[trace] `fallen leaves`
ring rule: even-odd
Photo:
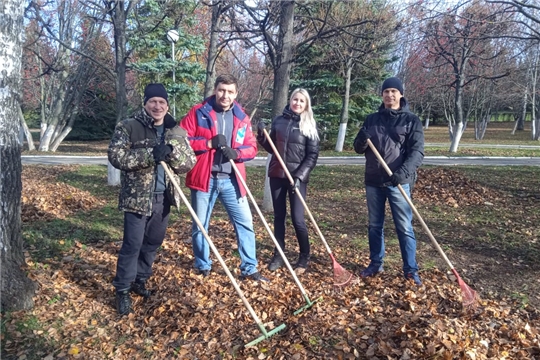
[[[493,206],[494,203],[501,200],[502,196],[497,192],[489,189],[466,177],[462,174],[454,170],[442,167],[437,168],[420,168],[418,171],[418,179],[413,191],[414,202],[422,203],[443,204],[454,207],[483,204]]]
[[[518,307],[514,301],[485,298],[475,313],[463,312],[461,291],[451,273],[432,267],[421,272],[424,286],[418,288],[402,278],[400,265],[388,265],[385,272],[374,278],[353,280],[351,284],[336,291],[333,286],[332,262],[319,240],[313,237],[312,259],[308,270],[298,277],[314,304],[297,315],[292,314],[307,303],[285,266],[273,274],[266,271],[264,263],[270,259],[273,248],[261,225],[257,223],[260,269],[272,281],[268,284],[238,282],[239,286],[262,323],[258,326],[248,312],[225,273],[215,259],[212,274],[206,278],[194,273],[191,244],[185,242],[191,232],[191,220],[185,215],[170,225],[165,243],[158,253],[154,267],[154,275],[147,284],[157,293],[147,301],[133,295],[134,313],[124,317],[116,315],[112,284],[121,239],[114,242],[103,241],[85,246],[77,242],[59,258],[42,263],[34,263],[28,258],[30,276],[41,285],[35,297],[35,308],[28,312],[12,313],[2,319],[6,329],[2,352],[15,358],[31,353],[36,358],[131,359],[147,358],[156,359],[402,359],[534,359],[540,356],[540,314],[532,307]],[[24,193],[27,208],[35,210],[26,213],[23,221],[33,221],[85,211],[85,207],[69,200],[80,196],[90,201],[84,206],[98,207],[104,201],[66,186],[45,189],[56,183],[56,173],[28,171],[25,166]],[[459,204],[482,204],[486,201],[496,204],[500,201],[496,192],[484,189],[457,172],[427,169],[421,175],[415,191],[415,201],[452,205],[452,199],[460,199]],[[217,217],[212,220],[209,234],[237,280],[239,262],[233,228],[230,223]],[[357,274],[360,268],[358,254],[351,252],[350,242],[355,238],[336,228],[337,236],[331,247],[345,269]],[[269,331],[285,323],[286,328],[252,347],[244,349],[244,344],[262,336],[260,325]],[[451,180],[459,183],[458,191],[445,190]],[[294,260],[298,254],[286,253],[289,259]],[[63,211],[51,212],[45,209],[58,209],[59,204]],[[38,324],[34,327],[21,325],[32,324],[31,318]]]
[[[39,166],[31,167],[25,166],[21,176],[23,185],[21,207],[21,217],[23,222],[54,219],[55,218],[63,219],[72,214],[78,211],[86,211],[105,204],[104,200],[96,198],[86,191],[81,190],[69,185],[56,180],[56,176],[63,172],[70,171],[68,166],[57,166],[50,168]]]

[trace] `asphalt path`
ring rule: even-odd
[[[539,157],[461,157],[429,156],[425,157],[423,163],[425,165],[449,166],[466,165],[473,166],[477,165],[482,166],[517,166],[521,165],[532,166],[540,166],[540,150]],[[68,165],[72,164],[89,165],[107,165],[107,156],[65,156],[49,155],[45,156],[37,155],[22,155],[22,164]],[[319,157],[317,165],[365,165],[365,157],[360,155],[358,156],[328,157]],[[266,166],[266,157],[257,157],[251,161],[245,163],[248,166]]]

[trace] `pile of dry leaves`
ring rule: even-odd
[[[445,204],[453,207],[483,204],[487,202],[493,202],[500,201],[501,197],[498,193],[488,189],[465,177],[457,171],[446,168],[420,168],[418,171],[418,180],[414,189],[414,195],[415,202]]]
[[[13,358],[23,359],[38,344],[42,344],[38,357],[49,359],[79,358],[84,359],[400,359],[540,359],[540,317],[535,309],[518,307],[510,300],[483,299],[475,311],[465,312],[461,302],[461,290],[449,273],[433,268],[422,272],[423,286],[419,288],[403,280],[400,267],[387,267],[382,275],[371,279],[356,279],[349,285],[340,289],[333,288],[332,262],[318,239],[314,240],[313,257],[309,270],[299,278],[309,297],[304,297],[286,268],[270,274],[261,266],[262,271],[271,279],[270,283],[239,282],[240,288],[262,323],[257,326],[214,256],[214,270],[208,278],[197,275],[192,268],[192,249],[189,243],[191,220],[185,216],[171,225],[165,242],[156,260],[155,272],[148,285],[157,292],[149,301],[135,298],[134,313],[126,317],[119,317],[114,308],[114,294],[111,284],[120,243],[102,242],[89,245],[77,244],[59,261],[52,261],[47,264],[35,263],[28,254],[29,274],[39,285],[35,308],[28,313],[14,313],[5,324],[9,338],[2,349]],[[417,201],[440,201],[451,205],[451,200],[443,194],[448,183],[457,184],[474,201],[493,201],[482,188],[458,177],[458,173],[428,169],[422,171],[415,195]],[[232,226],[225,221],[212,221],[209,234],[237,280],[239,260]],[[55,196],[42,200],[28,194],[29,189],[35,189],[37,180],[25,171],[24,188],[28,206],[54,209],[66,193],[59,187]],[[367,254],[352,254],[346,246],[340,247],[338,242],[331,249],[343,267],[357,273]],[[271,241],[262,228],[258,233],[260,263],[268,261],[272,252]],[[43,327],[29,332],[17,327],[15,319],[34,316]],[[243,346],[262,335],[261,327],[269,331],[285,323],[286,328],[249,349]],[[82,210],[82,205],[62,200],[66,213]],[[292,313],[313,301],[314,305],[297,315]],[[292,262],[297,254],[287,253]],[[24,221],[31,221],[34,217],[26,216]],[[100,204],[93,198],[92,205]]]
[[[86,191],[81,190],[65,183],[56,181],[56,177],[63,172],[72,171],[69,167],[63,166],[50,167],[51,171],[47,171],[42,167],[25,167],[21,177],[23,185],[21,207],[22,222],[44,220],[48,220],[58,218],[63,219],[72,214],[79,211],[87,211],[93,208],[103,206],[105,201],[95,197]]]

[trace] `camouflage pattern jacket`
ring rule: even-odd
[[[153,191],[155,187],[157,166],[153,156],[153,147],[159,143],[157,133],[153,125],[154,119],[142,109],[132,117],[120,122],[116,127],[108,149],[108,159],[114,167],[121,170],[121,188],[119,198],[119,209],[123,211],[132,212],[147,216],[151,216]],[[171,145],[173,150],[166,161],[175,174],[176,181],[180,185],[177,174],[186,173],[196,164],[196,158],[187,138],[185,130],[179,127],[171,115],[167,114],[164,120],[165,132],[165,143]],[[166,174],[166,194],[172,204],[178,207],[180,203],[180,196]]]

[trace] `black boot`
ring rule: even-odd
[[[132,312],[131,307],[131,298],[129,293],[130,293],[129,289],[118,291],[116,293],[116,305],[117,311],[119,315],[124,315],[128,314]]]
[[[271,271],[275,271],[277,270],[284,265],[284,261],[281,256],[278,252],[275,252],[268,266],[268,269]]]
[[[145,279],[137,279],[132,283],[130,291],[140,296],[142,296],[146,299],[150,297],[152,295],[152,291],[146,289],[145,284]]]
[[[294,266],[295,270],[297,268],[307,269],[310,258],[310,254],[308,253],[300,253],[298,259],[298,260]]]

